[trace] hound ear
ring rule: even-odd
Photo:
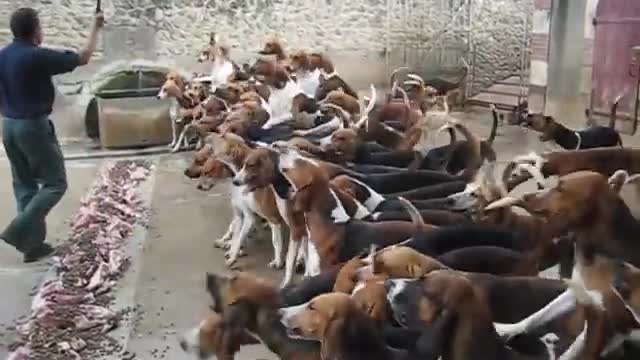
[[[289,80],[289,77],[285,71],[276,71],[275,76],[275,84],[274,84],[276,88],[280,89],[284,88]]]
[[[404,141],[404,145],[407,150],[410,150],[415,148],[422,136],[422,132],[425,131],[429,131],[426,129],[422,128],[419,126],[414,126],[414,127],[407,130],[407,133]],[[416,155],[415,154],[414,157],[414,161],[416,157]]]
[[[410,278],[419,278],[425,274],[422,273],[424,273],[422,269],[418,264],[412,263],[411,264],[407,264],[407,274],[408,274]]]
[[[342,193],[347,195],[353,198],[353,199],[357,199],[356,198],[355,190],[350,186],[347,186],[343,188],[338,186],[335,186],[335,190]]]
[[[443,289],[442,299],[446,307],[450,308],[454,308],[462,301],[466,298],[474,295],[469,291],[473,292],[472,288],[465,286],[449,286]]]
[[[296,191],[293,195],[293,211],[299,213],[307,213],[310,209],[312,191],[309,183]]]
[[[217,40],[215,32],[211,32],[210,35],[209,39],[209,43],[210,45],[214,45],[216,44],[216,40]]]
[[[206,273],[206,287],[208,288],[212,288],[217,286],[217,279],[218,279],[217,275],[210,273]]]
[[[338,339],[340,335],[337,330],[342,327],[344,323],[344,319],[334,319],[334,314],[330,314],[327,326],[323,335],[323,340],[321,344],[320,356],[322,360],[338,360],[338,354],[337,349]]]

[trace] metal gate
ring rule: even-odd
[[[475,104],[482,104],[492,102],[508,107],[517,104],[528,95],[528,73],[530,62],[529,49],[531,21],[533,5],[531,0],[425,0],[421,1],[401,0],[387,0],[387,14],[385,26],[388,71],[404,64],[427,78],[436,76],[455,79],[462,70],[462,57],[471,67],[465,85],[465,94],[468,99],[473,98]]]
[[[595,32],[593,60],[592,87],[590,105],[590,113],[595,117],[604,117],[609,118],[612,105],[616,98],[621,97],[617,107],[616,120],[624,120],[626,125],[631,121],[631,126],[625,126],[621,130],[634,134],[637,128],[638,116],[638,87],[640,79],[640,48],[634,56],[633,47],[640,46],[640,1],[618,0],[600,0],[596,12],[596,16],[594,20]]]

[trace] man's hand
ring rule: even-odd
[[[99,29],[101,29],[104,25],[104,14],[101,12],[99,12],[95,14],[94,23],[94,28]]]
[[[104,16],[102,12],[95,13],[95,15],[92,29],[86,46],[83,50],[79,52],[80,60],[80,65],[86,65],[90,61],[91,57],[96,50],[98,33],[104,24]]]

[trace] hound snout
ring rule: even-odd
[[[388,279],[384,281],[384,287],[387,294],[389,294],[394,287],[394,284],[392,280],[390,279]]]
[[[185,339],[181,339],[179,343],[182,350],[186,352],[188,351],[188,345]]]
[[[290,328],[296,327],[290,322],[294,317],[305,309],[308,303],[304,303],[304,304],[292,306],[284,308],[278,309],[278,314],[280,318],[281,323],[286,327],[292,329]]]
[[[200,352],[201,353],[200,349],[199,336],[200,334],[199,327],[196,327],[187,331],[179,340],[179,344],[182,350],[188,353]],[[201,359],[205,357],[200,356]]]
[[[233,177],[232,181],[232,185],[237,186],[245,185],[246,177],[246,171],[244,168]]]
[[[456,211],[460,211],[467,210],[473,207],[477,203],[477,199],[471,194],[464,192],[453,194],[447,196],[445,206],[450,210]]]

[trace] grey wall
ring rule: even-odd
[[[369,83],[384,83],[391,68],[407,64],[427,76],[458,71],[461,66],[459,58],[463,56],[476,61],[474,92],[518,70],[525,32],[524,17],[531,15],[531,0],[243,0],[101,0],[108,22],[101,47],[105,63],[117,58],[161,57],[187,67],[194,65],[195,55],[206,42],[209,31],[216,31],[232,49],[232,57],[240,61],[252,58],[267,36],[277,34],[284,40],[287,49],[302,48],[325,51],[335,62],[339,72],[357,87],[365,87]],[[47,45],[76,48],[82,45],[95,8],[95,0],[0,0],[0,44],[9,41],[8,18],[11,11],[19,6],[33,6],[40,10],[45,28]],[[469,54],[469,48],[476,49],[474,57]]]
[[[557,0],[553,2],[550,40],[547,97],[547,107],[544,112],[561,118],[584,119],[584,106],[581,93],[582,77],[582,69],[585,39],[585,20],[586,2],[582,1],[562,0]]]
[[[112,41],[105,40],[105,51],[118,58],[131,53],[132,48],[152,47],[154,53],[162,57],[194,56],[206,41],[208,32],[216,30],[231,47],[235,58],[246,58],[253,54],[268,35],[278,34],[285,40],[287,48],[306,48],[325,51],[334,56],[358,62],[389,62],[391,66],[408,64],[428,75],[460,66],[458,59],[466,55],[470,45],[477,49],[477,78],[487,82],[517,68],[523,44],[523,14],[530,16],[530,0],[353,0],[347,1],[320,0],[102,0],[103,8],[109,20],[106,32],[120,32]],[[0,0],[0,43],[9,41],[8,20],[10,11],[18,6],[34,6],[40,10],[47,32],[46,43],[54,46],[75,47],[81,45],[95,7],[95,0]],[[123,33],[136,34],[141,45],[121,38]]]

